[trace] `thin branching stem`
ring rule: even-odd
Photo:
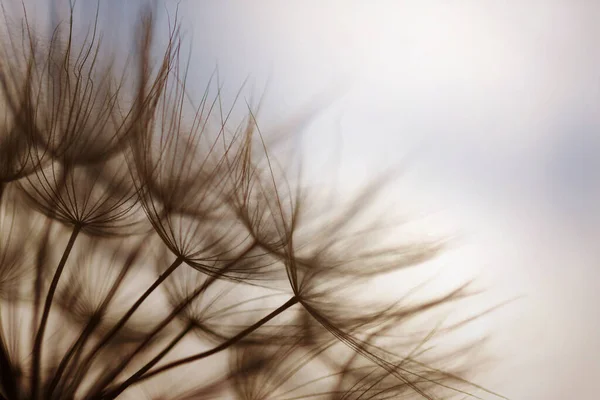
[[[54,390],[58,384],[73,355],[75,355],[75,365],[82,350],[95,329],[97,328],[101,321],[101,319],[106,310],[111,303],[119,288],[123,282],[126,276],[130,271],[131,267],[140,254],[145,242],[141,242],[139,246],[130,253],[123,267],[104,300],[95,314],[88,322],[78,338],[64,356],[56,372],[52,381],[48,387],[46,397],[50,399]]]
[[[35,263],[36,272],[33,287],[34,299],[33,304],[32,323],[32,327],[37,326],[41,304],[44,264],[48,249],[49,235],[52,224],[50,219],[46,224],[43,234],[40,239],[40,245],[36,255],[36,265]],[[35,330],[33,330],[31,340],[35,342]]]
[[[130,380],[127,385],[123,384],[117,389],[116,393],[110,393],[102,397],[102,399],[115,399],[118,394],[123,392],[128,387],[133,384],[140,382],[177,367],[205,358],[222,351],[236,344],[247,336],[267,323],[274,318],[298,303],[301,300],[296,296],[294,296],[269,314],[224,342],[209,350],[187,357],[174,361],[147,373],[134,380]]]
[[[194,324],[190,322],[182,329],[180,333],[173,338],[163,350],[148,362],[134,374],[122,383],[118,388],[111,392],[108,396],[112,398],[117,396],[149,370],[167,355],[194,327]]]
[[[0,371],[3,371],[0,375],[0,381],[1,387],[5,389],[6,395],[10,398],[17,398],[18,394],[18,386],[16,380],[16,376],[14,372],[13,367],[4,339],[4,335],[2,331],[2,326],[0,325]],[[0,322],[1,324],[2,319],[0,314]]]
[[[196,289],[183,301],[172,310],[170,314],[149,333],[133,352],[114,368],[112,373],[108,374],[104,381],[96,387],[97,391],[103,390],[129,363],[139,352],[143,351],[154,337],[160,332],[187,307],[199,296],[207,290],[212,285],[218,281],[220,275],[211,275],[203,284]],[[244,258],[256,245],[256,241],[237,257],[226,265],[220,272],[224,274],[236,265],[238,261]],[[167,353],[162,354],[155,362],[138,375],[140,376],[164,357]],[[196,325],[191,323],[190,329]]]
[[[61,276],[67,261],[78,235],[81,230],[82,226],[76,224],[73,228],[71,235],[55,272],[46,297],[39,327],[35,339],[33,347],[33,355],[31,381],[32,387],[32,399],[37,399],[39,395],[40,367],[43,348],[43,343],[44,335],[48,320],[54,296]]]
[[[127,322],[135,312],[149,296],[153,293],[155,289],[165,281],[184,261],[183,257],[177,257],[169,267],[155,281],[138,299],[129,309],[124,316],[119,319],[119,320],[97,345],[93,349],[83,362],[78,374],[78,378],[75,379],[75,387],[77,387],[92,362],[93,362],[96,355],[118,332]]]

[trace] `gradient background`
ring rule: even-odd
[[[303,155],[308,179],[316,185],[338,178],[340,194],[350,192],[385,169],[410,157],[408,171],[387,191],[386,204],[394,204],[401,213],[416,216],[422,231],[460,236],[460,245],[436,261],[445,281],[453,283],[475,276],[490,290],[490,301],[524,296],[472,328],[475,338],[482,332],[492,332],[490,350],[498,360],[477,381],[514,400],[595,399],[600,388],[600,245],[600,213],[596,213],[600,198],[600,118],[597,109],[600,104],[600,2],[581,0],[444,1],[260,0],[180,0],[179,12],[190,52],[190,82],[201,93],[216,65],[224,85],[223,98],[229,102],[247,76],[256,95],[266,94],[258,122],[264,132],[274,131],[290,121],[300,121],[296,147]],[[100,21],[107,39],[115,39],[127,51],[127,33],[142,1],[108,1],[101,1]],[[40,25],[66,17],[48,1],[25,1],[30,18]],[[168,16],[174,17],[176,1],[157,2],[162,29],[166,31]],[[97,2],[78,0],[78,15],[93,17]],[[21,8],[20,1],[2,1],[15,16]]]

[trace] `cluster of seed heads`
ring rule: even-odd
[[[287,168],[268,152],[269,142],[258,129],[255,110],[248,106],[245,118],[234,122],[230,110],[223,110],[220,97],[207,90],[197,105],[192,101],[186,84],[187,70],[180,61],[181,34],[175,22],[159,58],[156,53],[153,11],[145,10],[137,25],[134,49],[126,63],[117,64],[94,24],[83,41],[73,38],[73,19],[56,27],[51,37],[42,40],[27,20],[1,40],[0,75],[0,398],[5,400],[136,399],[389,399],[465,397],[479,388],[463,379],[468,367],[447,361],[464,353],[429,355],[426,343],[431,334],[412,335],[402,330],[416,317],[470,295],[467,286],[420,302],[409,301],[403,293],[392,303],[364,294],[373,278],[425,262],[439,253],[441,243],[410,243],[384,248],[376,246],[378,231],[368,221],[367,207],[382,182],[378,180],[343,207],[322,208],[301,183],[291,183]]]

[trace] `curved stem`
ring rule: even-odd
[[[46,399],[52,398],[52,395],[60,381],[61,378],[69,362],[75,353],[82,347],[89,336],[97,326],[99,324],[90,321],[82,331],[78,338],[71,346],[67,352],[62,359],[58,367],[50,384],[46,390]]]
[[[167,270],[163,272],[149,288],[144,292],[127,312],[112,328],[94,348],[86,358],[80,367],[79,373],[74,382],[74,387],[71,389],[75,390],[89,368],[91,363],[96,355],[116,334],[126,323],[134,313],[156,288],[170,276],[183,262],[183,257],[177,257],[175,261],[171,264]]]
[[[82,227],[80,225],[76,225],[73,230],[53,277],[46,297],[39,327],[37,331],[33,347],[32,375],[31,376],[32,399],[37,400],[39,393],[39,388],[40,368],[44,335],[48,320],[52,303],[58,284],[66,263],[76,239]]]
[[[114,368],[112,373],[107,375],[102,383],[95,386],[91,393],[103,391],[106,386],[120,373],[135,356],[145,348],[156,335],[160,332],[188,306],[193,301],[204,292],[219,279],[217,275],[213,275],[208,277],[206,281],[177,306],[172,311],[163,321],[156,326],[131,354],[124,358],[122,362]],[[224,274],[236,265],[238,261],[245,257],[256,245],[255,241],[245,250],[223,268],[220,272]]]
[[[120,393],[131,385],[148,379],[152,377],[177,367],[205,358],[224,350],[237,343],[250,334],[277,316],[296,304],[301,300],[298,297],[294,296],[275,310],[252,325],[248,327],[219,345],[211,349],[167,364],[150,372],[145,373],[135,380],[127,380],[130,382],[127,385],[123,384],[115,391],[104,396],[102,398],[113,399]]]
[[[14,370],[12,362],[11,363],[9,352],[5,343],[1,322],[2,319],[0,314],[0,370],[2,373],[0,376],[0,386],[9,398],[18,398],[18,392],[17,377]]]
[[[149,370],[168,354],[185,336],[189,332],[191,331],[194,325],[190,323],[174,338],[169,343],[160,353],[147,363],[129,378],[119,385],[119,387],[113,391],[111,391],[109,396],[112,398],[115,398],[134,382],[145,373]]]
[[[76,365],[82,350],[95,329],[100,325],[101,317],[111,303],[124,280],[145,244],[146,243],[142,241],[126,260],[123,267],[120,272],[96,313],[97,318],[91,318],[88,322],[78,338],[64,356],[59,365],[55,373],[52,381],[46,391],[46,398],[51,400],[53,392],[57,387],[62,377],[72,358],[73,358],[73,364]]]
[[[38,323],[41,304],[43,273],[43,267],[47,256],[50,231],[52,225],[51,220],[46,223],[44,234],[41,237],[41,244],[36,255],[36,274],[33,288],[34,297],[32,321],[32,327],[35,327]],[[35,330],[33,329],[31,340],[35,342]]]

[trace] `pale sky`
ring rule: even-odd
[[[320,94],[340,93],[303,128],[300,140],[310,177],[321,181],[340,155],[339,182],[347,190],[413,153],[410,172],[395,185],[389,196],[412,212],[434,215],[427,221],[463,235],[463,245],[440,260],[440,266],[460,271],[465,277],[478,273],[499,298],[526,295],[486,324],[495,330],[498,366],[482,381],[513,400],[593,399],[598,397],[600,370],[600,268],[600,214],[597,209],[600,202],[600,113],[600,67],[599,28],[600,2],[581,0],[444,1],[272,0],[180,0],[178,11],[191,48],[190,79],[200,93],[216,65],[230,99],[248,75],[258,94],[268,86],[259,122],[265,131],[303,114]],[[106,1],[101,4],[102,22],[116,37],[128,28],[140,1],[130,1],[125,8],[120,1]],[[95,3],[79,1],[83,14],[95,11]],[[166,0],[172,15],[176,2]]]

